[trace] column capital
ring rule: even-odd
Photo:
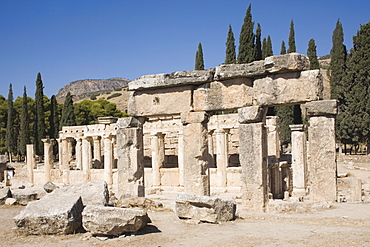
[[[94,136],[91,138],[95,141],[98,141],[102,138],[99,136]]]
[[[264,120],[266,113],[266,108],[261,106],[247,106],[249,107],[239,108],[238,111],[238,120],[240,124],[250,123],[254,123],[261,122]]]
[[[293,131],[304,131],[306,130],[306,126],[302,124],[298,124],[296,125],[289,125],[289,126],[292,132]]]

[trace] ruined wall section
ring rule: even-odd
[[[297,104],[322,99],[322,77],[319,70],[309,70],[309,61],[306,56],[296,53],[292,53],[280,56],[274,56],[247,64],[232,64],[222,65],[210,70],[177,72],[170,74],[145,75],[129,83],[129,90],[133,90],[129,102],[129,114],[133,116],[145,116],[170,115],[193,111],[218,111],[233,110],[251,105],[268,106],[287,104]]]

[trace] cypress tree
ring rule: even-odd
[[[254,26],[254,22],[252,22],[251,5],[249,5],[248,10],[247,8],[245,19],[244,17],[244,22],[241,29],[239,40],[239,42],[238,63],[249,63],[255,60],[256,55],[255,54],[255,50],[254,39],[255,37],[253,33]]]
[[[6,129],[5,146],[8,152],[10,160],[11,162],[11,155],[15,153],[16,151],[16,142],[17,138],[15,134],[14,124],[15,118],[15,111],[13,103],[13,95],[12,84],[9,85],[9,90],[7,102],[8,111],[7,112],[7,124]]]
[[[296,52],[295,35],[294,27],[294,23],[293,20],[291,20],[290,25],[290,30],[288,42],[289,47],[288,49],[288,53]]]
[[[44,101],[43,84],[40,73],[38,73],[36,81],[35,105],[35,118],[36,122],[35,129],[35,153],[40,156],[40,161],[41,163],[43,152],[43,142],[41,141],[45,136],[45,124],[44,105]]]
[[[72,126],[76,125],[76,118],[74,113],[74,109],[72,96],[69,91],[66,96],[62,110],[62,114],[60,122],[60,129],[64,126]]]
[[[315,41],[314,39],[310,39],[308,45],[307,55],[309,59],[310,63],[310,68],[311,70],[318,69],[320,68],[319,63],[317,56],[316,49]]]
[[[58,138],[59,126],[59,121],[57,103],[55,94],[54,96],[53,94],[50,100],[50,114],[49,118],[50,126],[49,134],[50,138]]]
[[[30,135],[29,124],[28,105],[28,99],[26,89],[26,87],[24,87],[24,91],[22,100],[22,104],[20,120],[20,124],[19,143],[19,150],[20,154],[22,157],[26,157],[26,145],[30,143]]]
[[[272,43],[271,38],[269,34],[266,42],[266,57],[270,56],[274,56],[273,55]]]
[[[287,146],[291,141],[291,131],[289,125],[290,125],[294,124],[295,120],[294,115],[294,106],[292,105],[287,105],[285,106],[278,106],[274,108],[275,110],[276,116],[278,116],[280,120],[280,134],[281,146]]]
[[[203,56],[202,45],[200,42],[198,45],[198,49],[196,53],[195,66],[195,70],[204,70],[204,61]]]
[[[261,28],[260,23],[257,24],[256,35],[256,56],[255,60],[262,60],[262,52],[261,35]]]
[[[236,62],[236,57],[235,44],[235,40],[231,25],[229,25],[228,38],[227,36],[226,47],[226,53],[225,64],[231,64]]]
[[[370,61],[370,21],[366,25],[361,25],[360,29],[353,38],[353,48],[349,57],[348,66],[348,71],[346,87],[344,89],[344,103],[345,107],[341,107],[345,114],[343,114],[345,118],[341,125],[347,126],[348,131],[346,133],[352,143],[356,145],[360,143],[367,143],[368,150],[367,151],[369,154],[370,142],[370,94],[369,96],[370,88],[370,75],[369,71]]]
[[[285,43],[286,42],[282,41],[281,46],[280,55],[283,55],[287,53]]]
[[[265,59],[267,56],[267,39],[265,38],[263,38],[262,47],[262,59]]]

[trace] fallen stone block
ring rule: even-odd
[[[81,197],[76,195],[66,195],[64,196],[54,197],[52,201],[45,197],[38,201],[30,202],[24,210],[22,210],[20,214],[14,217],[15,223],[19,232],[33,235],[56,234],[69,234],[75,232],[81,225],[81,214],[83,207]]]
[[[109,193],[107,185],[105,181],[101,180],[94,180],[96,181],[91,181],[84,183],[73,185],[66,186],[59,188],[50,193],[45,196],[54,198],[63,195],[76,195],[81,196],[82,200],[84,206],[89,205],[98,205],[103,206],[108,205],[109,197]]]
[[[177,216],[181,219],[189,219],[212,223],[218,223],[228,221],[235,219],[236,207],[236,203],[231,200],[224,200],[219,198],[206,196],[201,196],[186,194],[178,194],[176,201],[176,210]]]
[[[129,198],[124,198],[120,200],[119,201],[117,204],[118,206],[126,208],[136,208],[149,209],[153,209],[162,208],[163,207],[162,203],[155,201],[145,197],[131,197]]]
[[[11,197],[11,192],[9,188],[10,187],[7,187],[0,189],[0,205],[3,205],[5,202],[7,198]]]
[[[18,204],[22,205],[26,205],[30,202],[41,198],[47,193],[42,189],[38,189],[29,188],[25,189],[12,189],[11,191],[13,199],[14,198],[17,200]]]
[[[58,187],[58,186],[51,182],[48,182],[43,185],[43,189],[48,193],[50,193],[60,187]]]
[[[4,204],[9,206],[12,205],[16,205],[17,204],[17,200],[13,198],[8,198],[6,199]]]
[[[147,225],[147,223],[152,223],[146,212],[142,210],[123,208],[109,207],[89,205],[85,207],[82,213],[82,223],[85,230],[95,235],[117,236],[127,232],[135,232]]]

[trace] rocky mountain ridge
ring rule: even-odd
[[[101,92],[109,92],[121,88],[127,87],[130,80],[123,78],[116,77],[118,78],[102,79],[90,79],[80,80],[74,81],[66,85],[62,88],[57,91],[56,97],[58,102],[63,103],[66,95],[69,91],[77,100],[88,97],[89,93],[100,91]]]

